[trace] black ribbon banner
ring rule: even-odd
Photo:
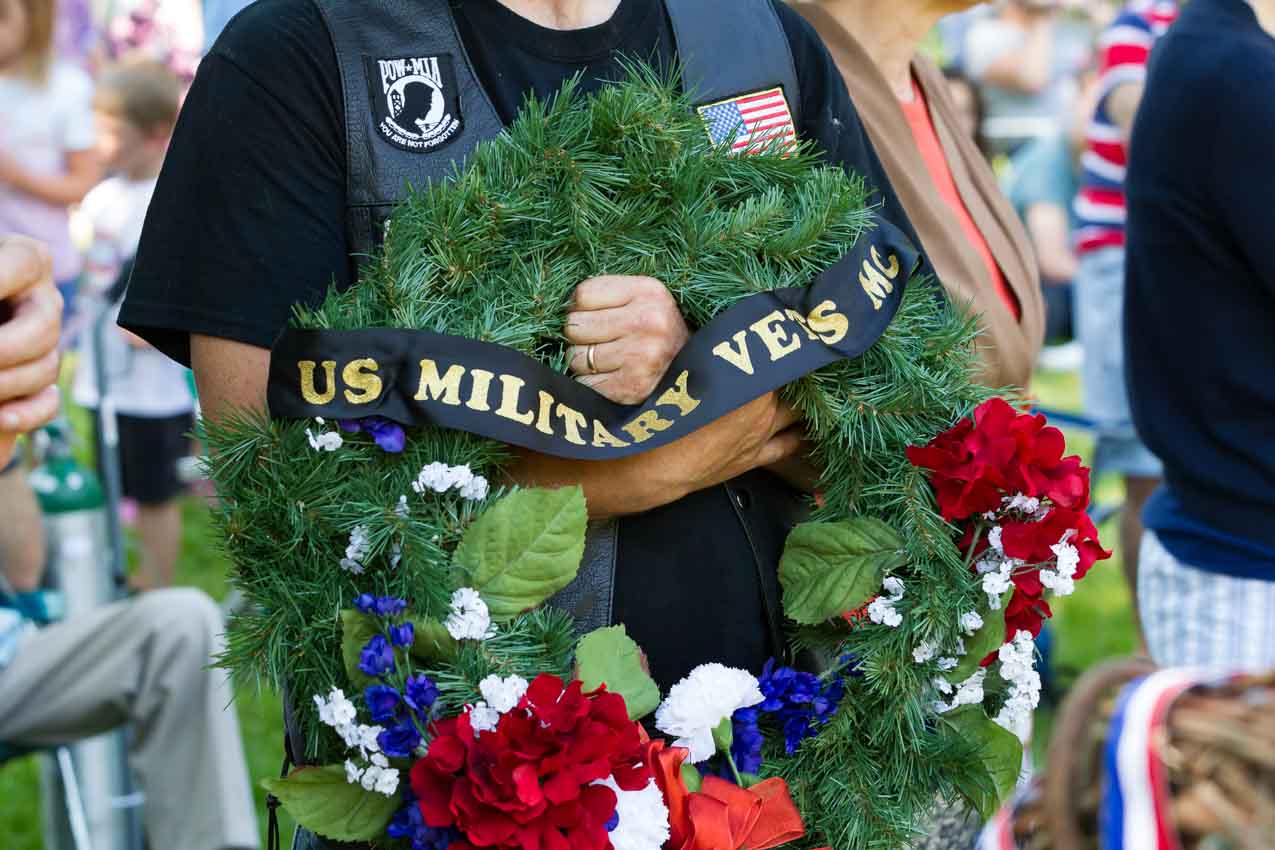
[[[593,390],[513,349],[464,337],[403,329],[371,329],[347,331],[285,330],[272,350],[268,396],[270,411],[276,417],[354,419],[377,415],[405,424],[432,424],[466,431],[545,454],[577,459],[609,459],[645,451],[673,442],[758,397],[841,358],[858,357],[880,337],[897,311],[908,276],[915,270],[919,255],[906,236],[879,216],[850,253],[805,286],[773,290],[744,298],[695,333],[673,362],[660,385],[644,404],[616,405]]]

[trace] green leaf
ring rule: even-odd
[[[594,689],[604,683],[608,690],[624,697],[630,719],[637,720],[649,714],[659,706],[661,695],[658,687],[647,671],[640,648],[627,634],[623,625],[594,630],[582,637],[578,644],[576,652],[577,678],[581,680],[586,691]]]
[[[1001,607],[993,611],[985,601],[978,611],[983,620],[983,624],[972,636],[964,638],[966,651],[954,669],[945,674],[945,678],[952,683],[962,682],[979,669],[982,660],[1005,644],[1006,632],[1004,610],[1013,592],[1012,588],[1001,597]]]
[[[680,769],[681,778],[688,791],[693,793],[701,791],[702,785],[702,775],[694,765],[683,763]]]
[[[324,837],[338,841],[367,841],[380,837],[401,803],[400,795],[386,796],[347,782],[344,767],[339,765],[300,768],[287,777],[263,780],[262,786],[277,798],[299,825]]]
[[[444,624],[432,618],[426,617],[419,617],[411,619],[414,629],[414,640],[411,650],[412,657],[427,662],[445,661],[454,658],[458,647]]]
[[[503,622],[537,606],[571,582],[577,573],[583,554],[587,521],[587,511],[582,489],[578,486],[557,489],[529,489],[515,491],[492,505],[469,528],[456,551],[455,562],[468,572],[470,584],[479,591],[494,620]]]
[[[975,744],[987,774],[987,782],[980,787],[961,789],[963,793],[986,820],[994,816],[1000,805],[1013,792],[1022,768],[1023,746],[1018,737],[989,718],[980,706],[969,706],[942,716],[943,720],[968,741]]]
[[[341,610],[342,634],[342,653],[346,671],[351,683],[356,689],[361,690],[378,680],[363,673],[358,666],[362,649],[373,636],[380,633],[380,625],[375,617],[353,609]]]
[[[880,590],[885,571],[905,564],[903,541],[891,527],[874,518],[860,517],[838,522],[815,522],[798,525],[788,537],[780,564],[780,579],[783,586],[785,614],[791,619],[804,625],[814,625],[860,607]]]

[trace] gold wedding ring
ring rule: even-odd
[[[589,344],[586,350],[586,360],[587,370],[589,374],[597,374],[597,370],[594,357],[595,353],[596,344]]]

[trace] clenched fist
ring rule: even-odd
[[[50,255],[42,244],[22,236],[0,236],[0,468],[8,462],[18,435],[44,424],[56,415],[59,398],[56,383],[59,364],[58,343],[61,324],[62,300],[52,280]]]
[[[645,400],[653,391],[689,337],[689,331],[673,297],[661,282],[653,278],[634,276],[601,276],[586,280],[577,287],[573,309],[567,316],[565,335],[573,345],[570,351],[570,368],[580,381],[614,402],[622,404],[636,404]]]

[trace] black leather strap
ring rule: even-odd
[[[795,123],[800,124],[800,91],[795,65],[787,37],[771,0],[664,0],[672,24],[685,89],[692,94],[697,106],[782,85]]]
[[[476,145],[499,134],[504,126],[476,75],[456,27],[449,0],[371,0],[362,3],[349,0],[314,0],[326,23],[333,42],[340,73],[345,111],[347,154],[347,232],[353,254],[368,254],[379,244],[384,220],[410,183],[419,186],[449,173]],[[420,56],[450,56],[464,126],[455,139],[431,151],[406,151],[383,139],[377,129],[378,113],[370,99],[379,93],[379,80],[369,80],[366,59],[398,58]]]

